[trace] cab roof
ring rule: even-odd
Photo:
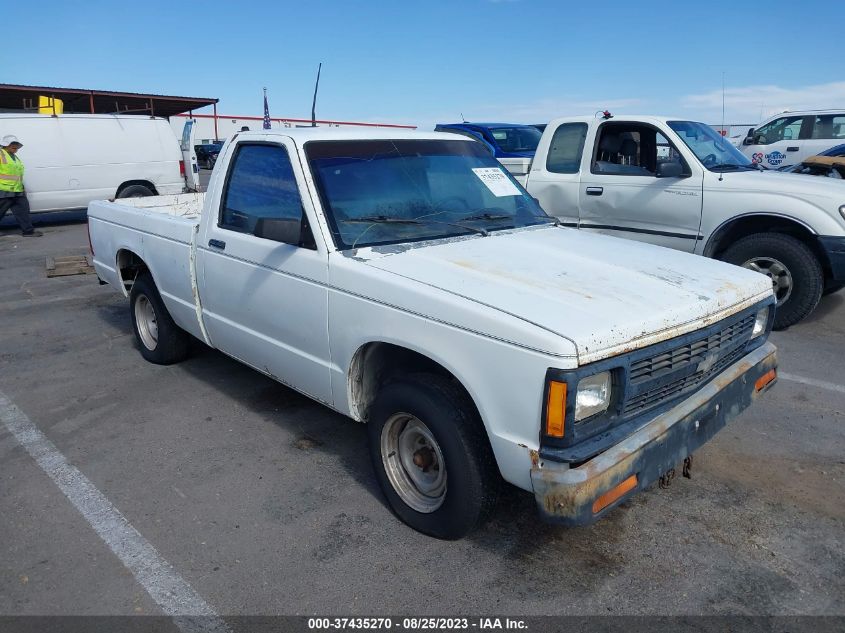
[[[445,140],[452,141],[461,140],[469,142],[473,140],[450,133],[442,132],[407,130],[391,128],[358,128],[307,127],[309,128],[285,128],[237,132],[231,139],[260,139],[269,136],[289,137],[299,142],[330,140]]]

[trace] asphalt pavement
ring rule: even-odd
[[[556,614],[845,614],[845,291],[825,298],[809,320],[771,337],[779,348],[782,378],[769,393],[696,454],[691,480],[678,477],[669,489],[650,488],[590,528],[565,529],[540,522],[529,494],[509,488],[488,525],[462,542],[440,542],[412,531],[390,514],[369,465],[364,428],[197,342],[190,360],[168,368],[145,363],[135,346],[126,299],[91,275],[46,278],[45,258],[87,252],[86,226],[78,222],[43,226],[44,238],[22,238],[12,229],[0,228],[0,393],[28,430],[17,436],[0,423],[0,614],[161,614],[161,601],[153,598],[168,578],[181,580],[217,614]],[[119,550],[131,532],[162,572],[139,580],[133,551]]]

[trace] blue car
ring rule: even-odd
[[[449,132],[465,135],[480,141],[489,147],[493,154],[518,180],[522,181],[527,173],[541,137],[542,133],[536,126],[530,125],[499,123],[476,123],[465,122],[450,124],[438,124],[434,131]]]

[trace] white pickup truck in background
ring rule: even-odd
[[[612,117],[568,117],[553,120],[547,125],[524,184],[545,210],[571,227],[645,242],[727,261],[769,275],[778,300],[774,328],[781,329],[796,323],[811,313],[824,293],[834,292],[845,285],[845,183],[831,179],[813,179],[759,168],[709,126],[697,122],[653,116],[616,116]]]
[[[367,422],[369,447],[376,476],[394,512],[415,529],[442,538],[459,538],[477,526],[492,510],[501,478],[534,494],[543,517],[568,524],[591,523],[674,467],[762,394],[776,380],[776,352],[768,340],[775,300],[766,277],[730,265],[633,242],[587,234],[560,226],[504,171],[481,144],[452,134],[318,129],[239,133],[224,146],[206,193],[92,203],[87,214],[97,276],[129,297],[131,318],[141,354],[152,363],[174,363],[187,357],[192,336],[355,420]]]

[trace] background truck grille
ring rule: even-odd
[[[629,395],[623,406],[623,416],[640,413],[693,389],[721,371],[744,355],[745,342],[749,340],[756,314],[750,314],[725,326],[709,336],[683,344],[655,355],[633,362],[629,372]],[[712,365],[702,370],[692,370],[708,358],[713,360]]]

